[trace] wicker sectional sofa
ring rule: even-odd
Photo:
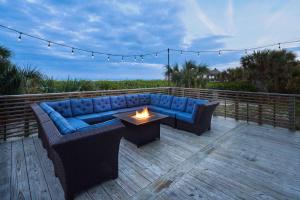
[[[161,122],[172,127],[189,131],[199,135],[210,129],[212,114],[219,103],[205,100],[174,96],[162,94],[129,94],[127,95],[98,97],[92,98],[71,99],[34,104],[31,106],[37,120],[39,130],[38,134],[48,154],[54,165],[55,174],[59,179],[64,190],[66,199],[73,199],[74,195],[101,182],[110,179],[118,178],[118,156],[120,140],[124,134],[125,127],[119,120],[113,117],[114,114],[139,110],[146,106],[152,111],[161,113],[170,116]]]

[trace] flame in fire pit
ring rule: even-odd
[[[150,115],[147,107],[146,107],[140,112],[136,111],[136,113],[133,117],[137,119],[145,119],[149,117],[150,117]]]

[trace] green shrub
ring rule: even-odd
[[[206,84],[206,88],[211,89],[227,90],[240,91],[244,91],[255,92],[257,91],[256,87],[251,84],[247,82],[209,82]]]

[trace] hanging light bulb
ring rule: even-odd
[[[74,54],[74,49],[73,47],[71,51],[72,55]]]
[[[158,53],[156,51],[155,57],[158,57]]]
[[[281,49],[281,43],[278,43],[278,47],[280,51]]]
[[[122,62],[124,62],[124,56],[122,56],[121,61]]]
[[[198,52],[197,55],[200,56],[200,52]]]
[[[134,58],[135,63],[137,60],[135,55]]]
[[[107,60],[109,63],[110,59],[110,55],[108,55]]]
[[[52,47],[51,46],[51,42],[49,40],[48,42],[48,48]]]
[[[181,54],[183,54],[183,51],[181,49]]]
[[[219,56],[221,56],[221,50],[219,50],[218,55]]]
[[[94,52],[92,52],[92,57],[94,60]]]
[[[145,61],[144,60],[143,55],[139,56],[141,57],[141,62]]]
[[[19,34],[18,41],[21,41],[22,39],[22,33],[20,32]]]
[[[245,49],[245,53],[247,56],[248,52],[247,49]]]

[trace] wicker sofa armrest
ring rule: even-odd
[[[198,124],[202,124],[204,128],[205,127],[208,127],[206,128],[210,129],[211,120],[213,113],[218,105],[219,105],[219,102],[213,101],[215,102],[210,102],[204,105],[197,105],[197,111],[195,123]]]

